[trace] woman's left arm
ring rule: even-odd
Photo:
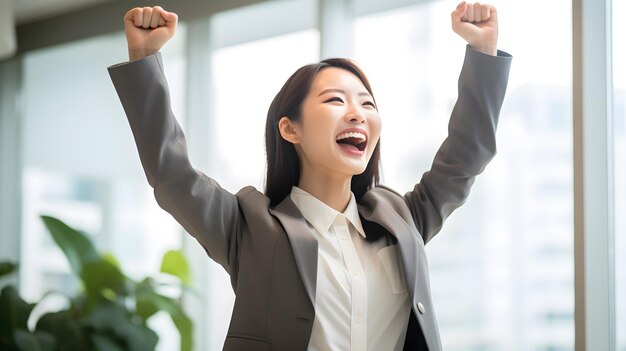
[[[497,49],[498,28],[496,10],[491,5],[469,4],[462,2],[452,14],[452,29],[468,42],[465,59],[458,83],[458,98],[451,115],[448,128],[448,136],[437,152],[430,170],[424,174],[420,182],[404,196],[418,230],[426,243],[439,232],[445,220],[452,212],[466,201],[476,176],[480,174],[496,154],[496,140],[495,136],[500,111],[506,90],[511,59],[510,55]]]

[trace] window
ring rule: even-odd
[[[500,29],[499,47],[515,56],[498,129],[498,155],[477,179],[467,203],[450,216],[440,234],[428,246],[432,291],[445,350],[457,351],[476,350],[574,350],[574,319],[572,69],[572,6],[580,3],[565,0],[516,2],[492,0],[499,11]],[[157,205],[142,170],[128,125],[105,68],[126,58],[126,44],[122,32],[28,52],[23,56],[20,95],[22,210],[20,289],[26,300],[37,300],[48,290],[72,291],[79,283],[71,278],[68,265],[47,234],[38,216],[46,212],[92,234],[99,249],[113,253],[133,278],[155,273],[163,251],[181,246],[181,227]],[[211,137],[212,148],[190,147],[190,153],[211,158],[211,166],[204,171],[232,193],[249,184],[262,190],[265,171],[264,128],[268,106],[289,75],[302,65],[319,60],[320,35],[315,28],[322,0],[248,1],[249,5],[210,16],[210,33],[195,37],[191,24],[181,23],[175,39],[163,49],[164,65],[172,97],[173,109],[182,125],[190,125],[194,140]],[[401,192],[409,190],[429,167],[446,133],[466,44],[450,30],[450,12],[459,1],[437,0],[346,0],[345,11],[355,11],[355,58],[370,78],[383,120],[382,145],[383,183]],[[612,1],[613,68],[612,115],[615,247],[615,281],[616,350],[626,351],[626,257],[626,139],[626,56],[626,46],[619,34],[626,32],[625,23],[616,15],[626,12],[625,1]],[[207,316],[196,324],[196,346],[201,349],[222,349],[234,298],[226,272],[201,254],[206,266],[191,268],[205,277],[209,288],[198,297],[207,301],[193,312]],[[178,349],[177,334],[167,316],[153,322],[161,338],[159,350]],[[210,50],[210,89],[194,89],[191,64],[201,61]],[[210,103],[196,104],[185,93],[186,88],[203,94]],[[211,37],[201,56],[184,44],[204,43]],[[50,300],[46,308],[58,308],[64,301]],[[537,23],[550,23],[550,28],[528,25],[528,18]],[[214,129],[198,131],[197,125]],[[206,117],[210,123],[194,123]],[[326,22],[346,20],[340,16]],[[199,105],[206,114],[197,115]],[[351,44],[344,36],[338,41]]]
[[[318,60],[318,35],[316,30],[307,30],[215,50],[213,64],[215,95],[214,114],[217,133],[217,156],[220,162],[217,175],[225,187],[234,192],[246,185],[253,185],[259,190],[263,189],[265,166],[265,143],[264,138],[266,117],[271,102],[289,76],[301,66]]]
[[[499,12],[500,36],[498,47],[514,55],[508,88],[498,127],[498,154],[476,181],[468,201],[449,218],[440,234],[427,245],[433,294],[444,350],[551,350],[574,349],[573,227],[571,91],[571,4],[564,0],[547,2],[533,1],[521,3],[493,1]],[[356,22],[356,58],[372,82],[383,121],[382,142],[383,182],[402,193],[410,189],[429,168],[436,151],[447,134],[449,116],[457,95],[456,87],[465,49],[464,41],[450,30],[450,12],[456,5],[446,1],[435,1],[359,17]],[[544,27],[527,25],[527,17],[535,21],[551,23],[551,30],[546,32]]]
[[[100,250],[113,253],[119,260],[124,271],[133,278],[138,279],[159,272],[161,256],[166,250],[180,248],[181,229],[170,216],[164,214],[155,201],[142,169],[126,117],[109,78],[106,67],[127,59],[126,43],[123,34],[117,33],[27,53],[24,59],[23,94],[24,101],[22,146],[24,150],[22,176],[23,187],[21,277],[21,292],[27,300],[38,300],[51,289],[74,293],[79,283],[71,277],[68,264],[46,231],[39,216],[43,214],[53,215],[73,226],[92,234],[94,242]],[[175,110],[181,111],[184,64],[183,48],[174,41],[163,53]],[[168,316],[157,316],[152,325],[160,335],[159,350],[170,350],[178,347],[178,335]],[[48,308],[59,308],[65,301],[50,301]],[[184,25],[176,35],[184,37]]]

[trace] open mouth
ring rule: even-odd
[[[364,133],[356,132],[347,132],[341,134],[336,137],[336,142],[342,146],[351,150],[358,151],[364,151],[367,145],[367,138]]]

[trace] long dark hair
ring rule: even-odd
[[[299,121],[302,114],[302,104],[308,94],[314,79],[321,70],[330,67],[342,68],[352,73],[359,78],[369,93],[374,97],[369,81],[363,72],[354,61],[342,58],[329,58],[313,64],[306,65],[298,69],[285,83],[273,100],[268,111],[265,136],[267,165],[267,172],[265,180],[265,193],[270,199],[270,205],[274,206],[281,202],[291,191],[291,187],[298,184],[300,173],[300,162],[293,144],[283,139],[278,128],[278,122],[284,115],[293,121]],[[351,189],[358,201],[369,190],[379,183],[380,144],[379,140],[364,172],[358,175],[353,176],[351,182]]]

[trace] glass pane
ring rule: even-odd
[[[267,111],[272,100],[289,76],[300,66],[317,60],[319,55],[318,34],[317,30],[309,30],[224,48],[215,51],[213,59],[213,69],[215,80],[215,97],[214,113],[216,130],[221,131],[217,136],[217,154],[221,164],[217,171],[224,186],[232,191],[237,191],[244,185],[255,185],[259,190],[263,188],[265,164],[265,151],[264,134]]]
[[[617,350],[626,351],[626,297],[626,249],[626,202],[626,64],[626,44],[621,36],[626,32],[626,24],[619,15],[626,11],[626,2],[617,0],[612,2],[613,46],[613,98],[614,180],[615,189],[614,193],[615,243],[615,280],[616,326]]]
[[[491,2],[498,8],[500,29],[499,47],[514,56],[508,88],[498,127],[498,153],[483,173],[477,178],[468,201],[449,218],[436,238],[427,245],[433,297],[445,350],[572,350],[574,346],[573,193],[571,82],[571,4],[567,0],[514,2],[501,0]],[[464,55],[465,42],[450,29],[450,13],[457,5],[449,1],[432,1],[408,7],[358,18],[356,25],[356,59],[371,80],[383,121],[382,148],[384,183],[403,193],[411,188],[429,168],[436,151],[446,136],[449,117],[457,95],[457,81]],[[528,26],[528,17],[537,23],[550,23],[550,32],[543,26]]]
[[[272,100],[289,76],[302,65],[319,60],[319,36],[317,30],[307,30],[219,49],[214,52],[212,64],[215,92],[211,100],[215,102],[211,116],[215,116],[217,146],[213,154],[217,161],[215,169],[210,173],[222,186],[232,192],[236,192],[244,186],[251,185],[262,191],[265,172],[265,153],[264,134],[267,111]],[[210,286],[220,286],[225,288],[211,291],[210,309],[211,333],[209,349],[221,349],[226,335],[234,300],[229,278],[223,269],[216,264],[211,264],[211,279]]]
[[[70,225],[88,232],[100,251],[111,252],[119,261],[124,272],[135,280],[159,273],[161,257],[166,250],[180,248],[181,229],[173,219],[158,207],[142,169],[126,117],[108,75],[107,66],[127,60],[127,47],[123,33],[109,35],[40,50],[27,54],[24,59],[22,146],[24,153],[23,176],[22,245],[20,277],[22,294],[31,301],[39,300],[47,290],[59,290],[74,295],[79,287],[76,279],[71,276],[67,261],[51,239],[39,217],[43,214],[54,215]],[[184,73],[184,59],[182,47],[185,33],[184,24],[177,33],[177,40],[172,41],[163,51],[175,111],[181,111]],[[160,336],[159,350],[178,349],[178,333],[167,316],[158,314],[150,323]],[[50,303],[47,307],[52,309],[60,307],[67,302],[61,299]]]

